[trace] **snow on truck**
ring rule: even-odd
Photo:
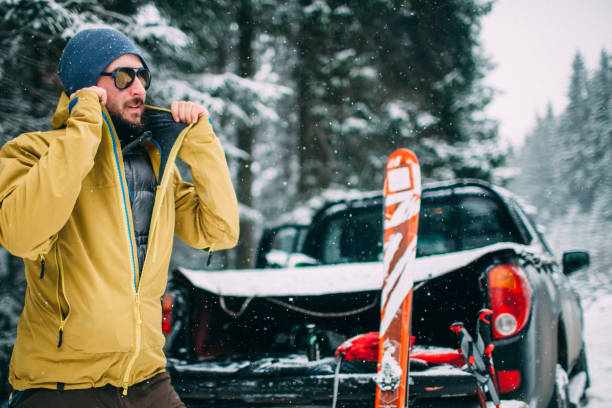
[[[380,300],[383,275],[382,255],[383,203],[382,194],[368,194],[355,199],[338,200],[321,207],[308,224],[286,224],[264,230],[258,251],[256,269],[225,271],[174,270],[163,301],[168,366],[175,388],[189,407],[331,407],[373,407],[378,349],[376,332],[380,324]],[[423,185],[414,276],[408,407],[481,407],[483,394],[493,407],[492,391],[499,394],[502,407],[546,407],[555,408],[579,406],[589,384],[580,301],[566,276],[589,265],[589,253],[578,251],[566,252],[558,261],[517,200],[504,190],[475,179]],[[473,359],[491,359],[486,372],[478,372]],[[476,342],[488,337],[493,346],[477,354]]]

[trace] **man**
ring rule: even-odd
[[[0,152],[0,245],[24,260],[27,283],[25,302],[11,359],[9,380],[14,389],[10,406],[27,407],[183,407],[165,371],[160,299],[164,292],[174,233],[189,245],[209,251],[233,247],[238,239],[238,208],[223,150],[213,131],[206,108],[190,102],[173,102],[169,111],[143,105],[152,78],[142,54],[128,38],[113,29],[92,29],[79,32],[67,45],[60,60],[59,73],[64,89],[51,124],[55,130],[23,134],[6,144]],[[177,155],[190,166],[194,184],[182,181],[174,162]]]

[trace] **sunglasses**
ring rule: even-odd
[[[101,72],[101,76],[113,76],[116,88],[123,90],[129,88],[137,76],[145,90],[149,88],[152,76],[151,72],[146,68],[120,67],[111,72]]]

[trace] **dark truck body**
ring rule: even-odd
[[[367,361],[343,361],[338,368],[332,354],[346,338],[378,330],[382,281],[382,196],[366,194],[361,198],[331,203],[319,210],[309,225],[284,225],[264,231],[258,255],[257,269],[213,272],[176,269],[169,284],[165,302],[168,366],[175,387],[188,406],[258,406],[265,407],[298,406],[308,407],[331,406],[336,378],[338,407],[372,406],[374,400],[376,363]],[[564,373],[571,379],[571,399],[577,403],[588,384],[582,329],[582,312],[578,298],[565,275],[588,264],[588,254],[580,252],[565,253],[560,266],[545,242],[514,198],[509,193],[479,181],[463,180],[424,186],[417,247],[412,333],[419,347],[449,350],[458,348],[458,339],[448,326],[460,320],[474,336],[478,310],[492,307],[498,318],[502,311],[492,299],[491,279],[494,268],[515,265],[523,278],[523,311],[515,332],[504,336],[494,331],[493,359],[502,384],[503,407],[563,407],[568,393],[559,379]],[[425,364],[415,361],[411,364],[409,394],[410,407],[466,406],[478,407],[476,379],[465,369],[445,364]],[[499,319],[500,331],[508,328]]]

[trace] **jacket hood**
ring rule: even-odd
[[[175,122],[169,110],[148,105],[144,105],[145,109],[143,115],[143,121],[147,130],[151,132],[150,137],[159,150],[160,162],[157,172],[158,181],[163,175],[173,147],[179,135],[184,129],[193,126],[182,123]],[[78,101],[78,97],[70,99],[65,92],[62,92],[55,112],[50,123],[56,129],[65,127],[70,116],[70,112],[72,108]],[[103,107],[102,114],[110,123],[110,118],[106,115],[107,111]]]
[[[56,110],[52,118],[51,123],[52,127],[55,129],[61,128],[65,126],[67,121],[69,117],[69,108],[70,100],[66,93],[62,92],[56,108]]]

